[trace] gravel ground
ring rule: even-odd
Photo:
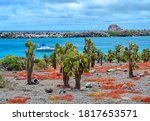
[[[121,97],[123,97],[126,99],[117,99],[107,98],[105,97],[99,100],[95,100],[95,98],[86,96],[86,94],[90,93],[91,92],[105,92],[110,91],[112,90],[107,90],[105,91],[100,89],[99,86],[101,83],[100,84],[96,83],[90,83],[94,86],[91,88],[85,88],[85,86],[87,83],[88,82],[83,82],[84,78],[88,78],[89,77],[82,76],[81,85],[81,90],[64,89],[56,86],[59,84],[63,84],[63,81],[61,80],[46,80],[40,81],[40,84],[36,85],[26,85],[27,82],[22,80],[14,80],[16,79],[12,77],[8,77],[9,85],[7,88],[0,89],[0,103],[5,103],[7,99],[14,98],[12,97],[19,96],[28,97],[30,98],[27,103],[32,104],[54,104],[52,103],[61,104],[70,104],[68,103],[75,104],[138,104],[138,103],[142,104],[144,102],[131,101],[130,98],[134,96],[143,96],[147,97],[148,95],[150,98],[150,86],[146,86],[144,85],[150,83],[150,76],[145,76],[140,78],[142,79],[135,81],[128,78],[128,72],[116,71],[115,72],[99,73],[98,75],[94,73],[92,77],[100,77],[115,78],[118,80],[114,82],[116,83],[131,82],[137,85],[134,87],[133,88],[134,90],[142,92],[142,94],[121,94]],[[64,101],[60,100],[54,101],[50,101],[48,98],[49,95],[64,95],[58,93],[62,90],[64,90],[67,92],[64,94],[72,94],[74,98],[73,99],[72,101]],[[45,92],[45,89],[49,89],[49,88],[53,89],[53,93],[49,94]],[[145,70],[141,70],[140,71],[136,71],[133,73],[137,74],[145,72],[143,71]],[[69,82],[71,86],[74,86],[74,79],[73,79]],[[150,73],[150,70],[146,70],[149,71]]]

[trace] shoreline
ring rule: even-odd
[[[90,37],[126,37],[143,36],[150,36],[150,30],[122,30],[120,31],[89,31],[73,32],[0,32],[0,38],[72,38],[85,37],[83,38]]]

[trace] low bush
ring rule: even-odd
[[[26,69],[25,68],[25,60],[17,57],[16,56],[8,55],[9,56],[5,56],[5,57],[1,59],[0,64],[0,65],[8,71],[18,71]]]
[[[41,61],[40,59],[38,63],[35,63],[34,68],[34,70],[40,70],[47,69],[48,68],[46,63],[42,58]]]
[[[34,63],[39,63],[40,61],[41,60],[36,58],[34,61]]]

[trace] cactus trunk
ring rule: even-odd
[[[93,57],[91,60],[91,67],[92,69],[95,65],[95,59]]]
[[[64,72],[63,71],[62,65],[60,68],[60,73]]]
[[[69,77],[65,71],[63,71],[63,77],[64,87],[69,87]]]
[[[135,77],[133,75],[133,70],[132,66],[131,57],[130,56],[128,57],[129,61],[129,78]]]
[[[32,55],[27,55],[27,83],[30,84],[31,84],[32,76],[33,69],[34,63],[34,57],[30,56]]]
[[[27,83],[30,84],[32,79],[32,75],[34,63],[34,59],[31,59],[31,57],[26,57],[28,58],[27,61]]]
[[[75,76],[75,80],[76,82],[75,87],[76,89],[80,89],[81,87],[80,82],[81,78],[81,74],[80,73],[76,73]]]
[[[88,69],[90,69],[90,59],[88,59]]]
[[[54,51],[54,53],[52,54],[54,54],[53,67],[55,70],[57,68],[56,55],[56,51]]]
[[[103,57],[102,55],[101,58],[101,64],[102,66]]]

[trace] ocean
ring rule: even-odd
[[[128,46],[128,42],[132,42],[136,43],[139,47],[139,51],[141,52],[143,48],[150,48],[150,36],[139,36],[137,37],[93,37],[91,38],[97,48],[98,49],[105,53],[110,49],[112,49],[114,50],[115,45],[116,45],[120,44],[124,46]],[[0,58],[2,58],[7,55],[14,55],[22,57],[25,57],[25,49],[26,51],[25,42],[29,39],[19,38],[8,39],[4,38],[0,38]],[[82,52],[84,44],[84,38],[30,38],[31,41],[37,44],[42,44],[44,43],[53,47],[54,47],[57,42],[63,46],[66,42],[70,42],[74,44],[77,47],[78,51]],[[51,52],[39,52],[35,51],[35,57],[38,58],[42,58],[45,53],[49,58]]]

